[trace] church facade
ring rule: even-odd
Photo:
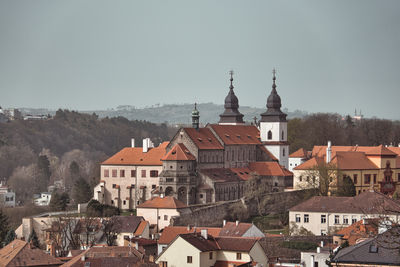
[[[259,125],[246,124],[243,119],[243,115],[239,111],[239,101],[234,92],[233,77],[231,72],[229,91],[225,99],[224,111],[220,116],[219,124],[208,124],[204,127],[199,127],[200,114],[196,106],[192,112],[192,127],[186,127],[179,129],[175,135],[165,147],[165,154],[160,159],[162,165],[156,186],[151,192],[151,196],[173,196],[188,205],[237,199],[242,197],[246,189],[246,181],[257,175],[267,180],[272,192],[278,192],[293,186],[293,174],[287,170],[289,146],[287,139],[287,126],[286,115],[281,110],[281,100],[276,89],[276,77],[274,71],[272,90],[267,100],[267,111],[261,114]],[[111,196],[109,201],[106,196],[101,202],[108,204],[121,203],[115,200],[111,201],[116,196]],[[130,191],[139,189],[132,182],[130,187]],[[142,200],[135,199],[133,208]],[[102,178],[105,188],[108,181]],[[130,196],[139,194],[130,192]]]

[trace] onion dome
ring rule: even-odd
[[[239,102],[238,99],[233,90],[234,89],[233,82],[233,71],[231,71],[230,74],[231,76],[230,81],[230,85],[228,94],[225,99],[225,101],[224,108],[225,108],[224,112],[220,115],[220,119],[219,123],[222,124],[242,124],[244,123],[243,118],[244,115],[239,112],[238,110],[239,106]]]
[[[273,73],[273,79],[272,90],[267,100],[267,111],[261,114],[261,122],[284,122],[286,121],[286,117],[287,115],[281,111],[281,99],[277,92],[276,87],[276,72],[274,68]]]

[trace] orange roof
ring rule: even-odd
[[[366,154],[369,155],[388,156],[393,157],[397,156],[397,154],[389,149],[382,145],[379,145],[381,146],[373,147],[370,150],[366,151]]]
[[[165,155],[166,151],[166,147],[169,142],[164,142],[157,147],[148,149],[148,152],[143,152],[143,149],[140,147],[128,147],[123,149],[112,156],[103,162],[102,161],[102,165],[153,165],[151,166],[158,165],[162,165],[161,158]]]
[[[354,170],[375,169],[380,169],[375,164],[366,157],[365,153],[361,152],[348,152],[338,151],[334,156],[331,161],[331,163],[335,164],[339,169],[344,170]]]
[[[150,224],[146,221],[141,221],[134,234],[134,236],[139,236],[143,234],[143,232],[148,224]]]
[[[256,126],[250,125],[225,125],[211,124],[207,126],[212,129],[220,138],[224,144],[228,145],[241,144],[261,144],[259,131]]]
[[[221,230],[221,228],[206,227],[196,227],[176,226],[168,226],[164,228],[160,238],[158,242],[160,244],[168,244],[175,239],[175,237],[179,235],[179,234],[196,233],[194,232],[198,233],[202,231],[201,230],[207,229],[209,235],[216,236],[218,236]]]
[[[308,154],[307,150],[303,149],[305,148],[301,148],[299,149],[291,154],[290,153],[289,157],[294,158],[307,158]]]
[[[156,208],[171,209],[188,208],[186,207],[188,206],[179,200],[171,196],[167,196],[162,198],[160,197],[156,197],[146,201],[138,206],[138,208]]]
[[[193,128],[184,128],[184,130],[199,149],[223,149],[222,145],[215,136],[210,129],[206,128],[201,128],[197,129]]]
[[[387,148],[381,145],[379,146],[333,146],[331,147],[332,153],[333,154],[337,152],[338,151],[349,151],[360,152],[364,152],[368,155],[374,155],[372,154],[381,155],[393,155],[392,151],[393,152],[400,156],[400,149],[398,150],[394,147],[387,147]],[[312,151],[312,156],[314,157],[316,156],[321,157],[325,156],[326,152],[327,146],[314,146],[313,150]]]
[[[169,161],[192,161],[197,159],[190,153],[190,152],[183,143],[178,143],[162,158],[163,162],[164,160]]]
[[[365,219],[363,220],[357,221],[357,222],[347,227],[343,228],[336,232],[335,236],[336,235],[342,236],[342,238],[348,241],[350,246],[356,244],[358,239],[362,238],[366,238],[376,236],[377,232],[378,234],[378,229],[377,229],[379,224],[378,219],[376,220]]]
[[[252,162],[250,163],[249,164],[249,169],[258,174],[264,176],[291,176],[294,174],[288,170],[284,167],[280,165],[276,162]]]
[[[319,165],[324,163],[324,158],[318,157],[314,157],[310,159],[301,164],[294,168],[294,170],[309,170],[314,168]]]

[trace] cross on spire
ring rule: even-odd
[[[233,89],[233,75],[234,73],[232,69],[230,72],[229,70],[230,77],[231,75],[230,80],[231,84],[230,85],[230,89]]]

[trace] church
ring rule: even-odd
[[[173,196],[188,205],[233,200],[241,198],[246,190],[246,181],[257,175],[266,180],[271,192],[280,192],[293,187],[293,174],[288,169],[288,163],[289,145],[287,141],[287,125],[286,114],[281,111],[281,99],[276,90],[276,76],[274,70],[273,77],[272,90],[267,100],[267,110],[261,114],[261,119],[250,124],[244,122],[243,115],[239,111],[239,101],[234,92],[233,79],[233,72],[230,73],[230,82],[229,91],[225,99],[224,110],[220,117],[218,124],[210,124],[200,127],[200,113],[195,105],[192,114],[192,127],[181,128],[169,142],[165,142],[156,147],[152,147],[150,140],[144,141],[143,149],[137,148],[125,148],[101,164],[101,182],[95,189],[95,198],[103,203],[112,205],[124,209],[130,209],[150,198],[157,196]],[[149,173],[151,177],[146,177],[146,166]]]

